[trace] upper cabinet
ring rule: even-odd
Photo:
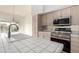
[[[72,21],[72,25],[74,25],[78,24],[79,26],[79,6],[75,6],[71,8],[71,13]]]
[[[45,14],[44,13],[41,17],[42,26],[43,25],[47,25],[47,15]]]
[[[53,25],[53,20],[57,19],[64,18],[72,16],[71,13],[70,9],[71,11],[72,9],[71,8],[67,6],[67,8],[62,9],[61,7],[60,10],[56,10],[56,11],[49,12],[42,14],[41,18],[42,22],[41,20],[42,24],[43,25]],[[47,12],[45,10],[47,9],[45,9],[44,12]],[[47,8],[50,9],[52,8]],[[45,5],[44,7],[46,7]],[[48,7],[49,7],[49,6],[48,5]]]
[[[57,12],[56,10],[53,14],[53,19],[60,19],[61,17],[61,11],[59,9]]]
[[[53,21],[53,14],[51,13],[52,14],[48,13],[50,14],[42,14],[39,18],[39,23],[42,27],[43,24],[43,26],[48,25],[52,25]]]
[[[62,9],[61,12],[61,17],[64,18],[72,16],[70,14],[70,8],[64,8],[66,9]]]
[[[47,16],[47,25],[52,25],[53,23],[53,15],[54,17],[53,13],[48,13]]]

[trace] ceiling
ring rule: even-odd
[[[32,5],[32,8],[33,14],[36,13],[43,13],[53,11],[65,8],[72,6],[73,5]]]
[[[71,6],[73,5],[45,5],[44,10],[45,8],[45,12],[58,10],[61,9],[66,8]]]

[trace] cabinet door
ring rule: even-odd
[[[42,23],[41,25],[42,22],[41,16],[42,18],[42,16],[38,14],[38,30],[41,30]]]
[[[53,13],[48,13],[47,16],[47,25],[53,25]]]
[[[72,25],[79,25],[79,6],[73,6],[71,9],[71,13],[72,21]]]
[[[39,32],[39,36],[40,38],[44,38],[44,33],[43,32]]]
[[[49,39],[50,39],[51,35],[51,32],[44,32],[44,38]]]
[[[62,10],[61,11],[61,17],[63,18],[70,17],[70,8],[66,8]]]
[[[71,40],[71,52],[74,53],[79,53],[79,38],[77,37],[72,37]]]
[[[47,25],[47,15],[45,14],[43,15],[42,16],[42,25]]]
[[[50,39],[51,36],[51,32],[39,32],[39,37],[46,39]]]
[[[61,18],[61,11],[59,10],[60,11],[55,11],[53,14],[53,19],[57,19]]]

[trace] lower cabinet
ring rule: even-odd
[[[79,37],[71,37],[71,52],[74,53],[79,53]]]
[[[47,32],[39,31],[39,37],[42,38],[50,39],[51,37],[51,32]]]

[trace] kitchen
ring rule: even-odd
[[[73,30],[74,27],[79,24],[78,22],[79,16],[78,17],[79,13],[78,15],[79,6],[72,6],[64,8],[49,12],[39,13],[36,17],[37,24],[36,22],[37,26],[37,30],[36,28],[37,32],[36,33],[37,37],[47,38],[54,41],[58,42],[63,43],[63,42],[60,41],[64,41],[65,46],[67,47],[63,47],[66,49],[63,49],[67,52],[78,52],[78,50],[74,50],[78,48],[79,47],[76,47],[76,44],[71,43],[75,41],[72,41],[72,36],[74,33],[72,32],[75,32],[73,31],[77,32],[76,29],[74,30]],[[62,25],[60,24],[58,25],[57,23],[57,25],[53,23],[56,19],[64,19],[65,18],[69,18],[69,24],[65,25],[67,24]],[[74,44],[76,48],[74,48],[73,49],[72,44],[74,47]],[[78,26],[76,27],[77,28],[78,28]],[[78,29],[77,30],[79,31]]]

